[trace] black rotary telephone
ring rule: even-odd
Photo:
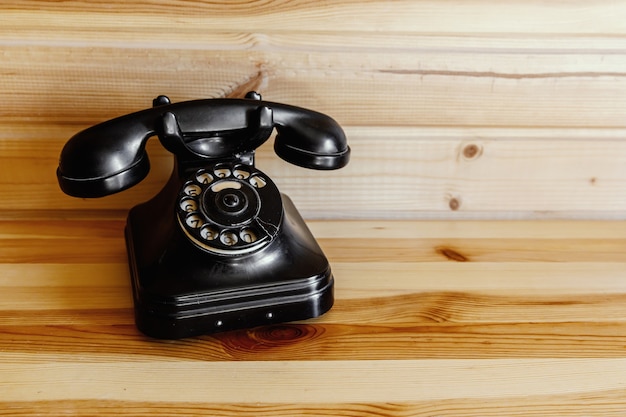
[[[350,151],[342,128],[327,115],[292,106],[263,101],[258,93],[249,92],[244,99],[209,99],[173,103],[165,96],[156,97],[151,108],[97,124],[73,136],[62,150],[57,176],[61,189],[67,194],[78,197],[101,197],[124,190],[140,182],[149,172],[149,164],[145,146],[148,139],[156,135],[164,147],[175,155],[175,165],[169,181],[156,196],[130,210],[125,231],[133,291],[136,324],[145,334],[159,338],[173,339],[228,330],[317,317],[330,309],[333,303],[333,278],[328,261],[290,199],[280,192],[267,175],[254,166],[254,150],[268,140],[275,128],[277,132],[274,145],[275,152],[286,161],[303,167],[324,170],[341,168],[348,163]]]

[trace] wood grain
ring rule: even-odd
[[[546,4],[539,0],[523,2],[507,0],[494,5],[490,1],[478,0],[446,7],[435,0],[414,2],[409,0],[395,1],[391,7],[383,1],[370,1],[340,0],[322,4],[299,1],[276,0],[271,2],[245,0],[234,2],[192,2],[182,7],[178,2],[162,1],[140,1],[126,2],[119,0],[104,4],[99,2],[71,2],[67,4],[31,0],[5,6],[7,21],[25,30],[33,27],[50,28],[50,32],[55,28],[105,29],[112,32],[114,28],[139,29],[160,33],[158,23],[168,26],[180,25],[199,32],[223,31],[235,27],[264,32],[281,31],[316,31],[331,32],[340,31],[431,33],[508,33],[601,34],[626,32],[626,26],[619,16],[625,7],[622,2],[603,1],[592,4],[574,2],[568,3]],[[9,17],[22,17],[24,23],[20,24]],[[65,28],[58,19],[59,15],[65,17]],[[89,21],[80,18],[89,16]]]
[[[623,195],[625,79],[624,2],[614,1],[561,3],[505,1],[496,5],[476,0],[452,5],[431,1],[359,2],[342,0],[317,4],[306,2],[171,2],[167,1],[99,2],[28,1],[5,5],[0,20],[0,75],[3,80],[0,103],[0,209],[126,209],[156,193],[171,168],[170,158],[157,150],[147,182],[125,194],[86,203],[62,196],[53,177],[63,143],[78,130],[106,119],[147,107],[155,95],[167,94],[175,101],[204,97],[241,96],[247,89],[258,89],[266,99],[304,106],[330,114],[345,127],[354,153],[350,166],[338,172],[320,173],[293,168],[276,159],[268,145],[259,154],[258,165],[272,175],[309,218],[388,218],[453,219],[534,218],[623,219],[626,206]]]
[[[181,416],[536,416],[622,416],[626,407],[626,192],[626,118],[626,1],[620,1],[379,1],[209,1],[144,0],[78,1],[28,0],[3,4],[0,24],[0,416],[64,415]],[[295,167],[275,157],[270,140],[257,151],[256,163],[294,200],[332,263],[336,303],[329,313],[317,319],[173,341],[152,340],[136,330],[123,232],[127,209],[155,195],[170,174],[173,158],[153,139],[148,144],[152,170],[144,182],[126,192],[100,199],[71,199],[58,189],[55,173],[61,148],[69,137],[92,124],[150,106],[154,96],[167,93],[174,101],[215,97],[240,97],[254,88],[266,99],[307,107],[330,114],[344,127],[352,150],[351,164],[339,171],[315,172]]]
[[[453,398],[488,399],[507,397],[522,398],[537,393],[537,383],[541,383],[543,396],[614,391],[623,389],[624,359],[555,359],[479,360],[440,359],[367,362],[359,361],[216,362],[158,362],[159,373],[154,375],[155,362],[79,363],[0,364],[4,381],[12,380],[15,384],[7,386],[3,396],[9,401],[24,400],[21,386],[28,385],[38,400],[52,401],[66,398],[67,392],[78,384],[83,388],[74,392],[75,399],[83,400],[96,399],[102,396],[112,396],[123,401],[149,401],[160,394],[172,401],[244,403],[276,403],[287,397],[294,404],[306,403],[373,402],[439,401]],[[176,391],[160,379],[166,375],[176,381]],[[321,376],[325,373],[333,378],[333,384]],[[511,367],[516,369],[516,377],[511,379]],[[145,375],[157,377],[146,380]]]
[[[153,97],[165,93],[175,100],[232,95],[242,85],[259,90],[267,99],[316,109],[331,115],[344,125],[369,126],[409,126],[586,127],[625,127],[622,120],[626,85],[622,45],[619,52],[605,51],[576,53],[571,51],[530,52],[526,50],[502,52],[497,43],[485,51],[470,47],[461,51],[446,51],[443,46],[431,53],[418,50],[333,50],[311,51],[313,44],[275,52],[272,48],[222,50],[172,49],[21,45],[3,46],[5,60],[0,63],[0,73],[9,85],[1,92],[6,104],[0,110],[0,120],[29,119],[34,108],[39,121],[92,123],[149,106]],[[37,79],[38,92],[34,90],[30,80]]]
[[[186,403],[161,401],[157,404],[152,402],[87,400],[83,401],[50,401],[4,402],[0,415],[28,415],[32,412],[45,416],[51,410],[62,410],[79,415],[100,415],[114,412],[121,416],[169,416],[173,414],[180,416],[196,416],[200,415],[223,416],[292,416],[296,413],[303,415],[328,416],[409,416],[413,417],[452,416],[460,417],[480,415],[487,416],[499,416],[505,413],[511,415],[556,415],[553,410],[558,409],[558,415],[570,417],[621,416],[623,411],[622,399],[625,393],[622,389],[583,397],[578,394],[553,395],[545,396],[530,396],[520,400],[513,397],[473,400],[456,399],[436,401],[384,403],[310,403],[294,405],[287,403],[278,404],[222,403],[215,405],[203,403]]]
[[[122,408],[121,415],[173,414],[190,415],[353,415],[358,416],[447,415],[618,415],[624,403],[626,297],[623,222],[503,222],[314,221],[309,223],[330,258],[336,279],[336,303],[329,313],[317,319],[174,341],[156,341],[140,334],[134,326],[130,289],[122,236],[124,212],[50,212],[47,222],[41,213],[28,223],[25,213],[6,213],[0,225],[1,247],[9,249],[0,260],[0,378],[2,415],[42,415],[107,413]],[[464,255],[465,259],[436,252],[442,243]]]
[[[346,131],[349,137],[353,155],[351,163],[342,170],[327,172],[312,171],[293,166],[281,160],[273,153],[271,140],[258,150],[257,166],[272,177],[282,191],[289,195],[307,218],[452,218],[456,219],[565,218],[590,219],[621,218],[626,207],[626,199],[622,184],[626,181],[626,174],[622,168],[626,163],[625,130],[603,129],[571,130],[556,138],[553,129],[426,129],[347,127]],[[60,191],[54,174],[58,164],[58,156],[65,140],[83,127],[65,126],[48,131],[42,126],[21,131],[20,125],[11,125],[14,137],[5,133],[6,156],[0,153],[0,209],[13,210],[20,206],[22,210],[58,209],[98,210],[105,209],[126,210],[156,194],[170,175],[173,159],[154,138],[148,146],[152,169],[146,180],[126,192],[99,199],[77,199],[66,196]],[[22,143],[31,143],[22,152]],[[36,152],[34,156],[27,154],[26,149]],[[37,152],[35,143],[42,145]]]

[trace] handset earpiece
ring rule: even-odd
[[[322,170],[330,170],[342,168],[349,162],[350,150],[344,132],[337,122],[325,114],[286,105],[281,105],[275,111],[275,120],[277,132],[274,147],[276,154],[288,162],[307,168]]]
[[[57,173],[57,177],[61,190],[70,196],[91,198],[106,196],[129,188],[141,181],[147,176],[150,166],[148,156],[145,150],[145,145],[149,137],[155,133],[149,126],[151,122],[146,115],[138,112],[91,127],[76,134],[68,141],[61,152]]]

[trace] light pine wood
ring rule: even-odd
[[[25,1],[3,3],[0,15],[0,401],[0,416],[44,415],[197,416],[507,416],[622,416],[626,407],[626,187],[626,1],[371,1],[65,1]],[[155,95],[168,94],[173,101],[215,97],[241,97],[249,90],[258,90],[265,99],[307,107],[330,114],[344,127],[352,150],[351,164],[339,171],[315,172],[292,166],[274,155],[271,140],[258,150],[256,162],[298,206],[330,260],[336,278],[335,305],[329,313],[317,319],[176,341],[151,340],[136,331],[123,235],[127,209],[157,193],[171,172],[172,156],[154,139],[147,144],[152,168],[146,180],[126,192],[100,199],[75,199],[62,194],[54,177],[60,150],[69,137],[92,124],[150,106]]]
[[[307,361],[285,361],[213,362],[185,361],[159,362],[160,372],[156,376],[175,378],[177,390],[155,378],[147,381],[139,376],[153,373],[155,362],[133,362],[72,364],[62,363],[8,364],[1,367],[3,377],[15,379],[14,388],[4,392],[5,398],[20,399],[20,385],[29,384],[38,389],[41,400],[53,400],[64,399],[67,391],[78,382],[84,387],[75,395],[80,399],[89,399],[106,393],[113,394],[121,400],[150,401],[159,392],[173,400],[187,399],[192,402],[219,401],[227,402],[276,403],[287,397],[295,404],[304,403],[372,402],[376,403],[412,401],[418,398],[427,401],[455,398],[492,398],[502,396],[518,397],[535,394],[537,390],[536,381],[543,381],[543,395],[589,392],[589,381],[581,378],[581,374],[591,377],[595,374],[603,374],[603,380],[596,389],[602,391],[623,388],[623,375],[626,371],[626,362],[622,359],[599,359],[594,361],[554,359],[484,360],[442,360],[368,361],[339,361],[329,362]],[[517,364],[518,381],[511,381],[510,367]],[[324,371],[332,372],[333,383],[323,377]],[[93,378],[92,372],[106,377]],[[91,373],[85,374],[86,366],[91,367]],[[134,386],[135,380],[144,382]]]
[[[543,416],[619,415],[625,407],[626,299],[624,222],[586,221],[468,222],[402,221],[313,221],[308,223],[330,259],[336,279],[336,302],[331,312],[317,319],[175,341],[151,340],[135,330],[123,237],[124,212],[48,212],[29,217],[24,213],[6,213],[0,224],[0,368],[0,415],[118,414],[138,416],[157,415],[346,415],[363,416],[446,415],[455,416],[516,414]]]
[[[594,129],[561,131],[556,138],[552,129],[439,128],[393,128],[347,127],[346,131],[351,140],[353,158],[348,166],[338,171],[316,172],[293,166],[279,159],[273,152],[271,140],[258,151],[257,166],[272,177],[281,190],[291,197],[307,218],[449,218],[453,219],[536,218],[621,218],[626,210],[626,196],[623,185],[626,181],[626,143],[620,139],[626,135],[626,129]],[[170,174],[174,158],[162,148],[155,137],[149,143],[148,150],[152,163],[151,173],[142,183],[125,192],[104,198],[87,200],[68,197],[59,190],[54,173],[62,144],[80,127],[47,128],[30,126],[24,133],[5,139],[6,152],[0,155],[0,210],[74,209],[85,210],[111,209],[125,210],[157,193]],[[22,129],[13,123],[10,132]]]
[[[343,125],[421,126],[576,127],[623,127],[626,85],[623,54],[602,49],[589,51],[509,49],[509,45],[495,42],[484,49],[468,46],[459,50],[449,50],[446,42],[438,47],[433,45],[426,49],[353,49],[351,44],[340,50],[308,50],[319,46],[310,44],[293,46],[284,51],[268,47],[228,51],[216,50],[96,47],[20,45],[9,44],[3,48],[7,61],[0,63],[0,73],[8,83],[2,94],[11,106],[5,117],[31,118],[30,112],[36,107],[38,121],[74,123],[80,121],[92,123],[149,106],[152,98],[160,94],[167,94],[174,100],[232,95],[246,89],[259,89],[266,99],[314,108],[332,115]],[[146,62],[156,62],[155,66],[144,68]],[[182,80],[173,84],[172,79]]]
[[[266,99],[308,107],[330,114],[344,126],[354,153],[348,169],[325,174],[291,167],[276,159],[269,144],[260,152],[259,163],[295,200],[307,218],[503,219],[564,218],[624,219],[624,172],[626,32],[624,1],[547,3],[538,1],[468,2],[454,3],[431,1],[357,2],[344,0],[329,2],[122,2],[79,2],[27,1],[4,5],[0,18],[0,76],[3,80],[0,101],[0,210],[27,209],[126,209],[154,194],[167,176],[172,161],[157,149],[150,178],[127,194],[88,202],[69,199],[57,190],[54,175],[61,146],[72,134],[94,123],[149,106],[154,96],[166,93],[175,101],[206,97],[240,97],[249,89],[259,90]]]

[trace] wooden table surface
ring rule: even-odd
[[[135,329],[123,236],[124,214],[104,212],[78,216],[73,212],[6,215],[0,223],[0,415],[153,415],[268,416],[272,415],[419,416],[531,415],[536,416],[622,416],[626,409],[626,224],[622,222],[520,221],[516,222],[308,221],[330,259],[336,276],[336,306],[319,319],[175,341],[151,340]]]

